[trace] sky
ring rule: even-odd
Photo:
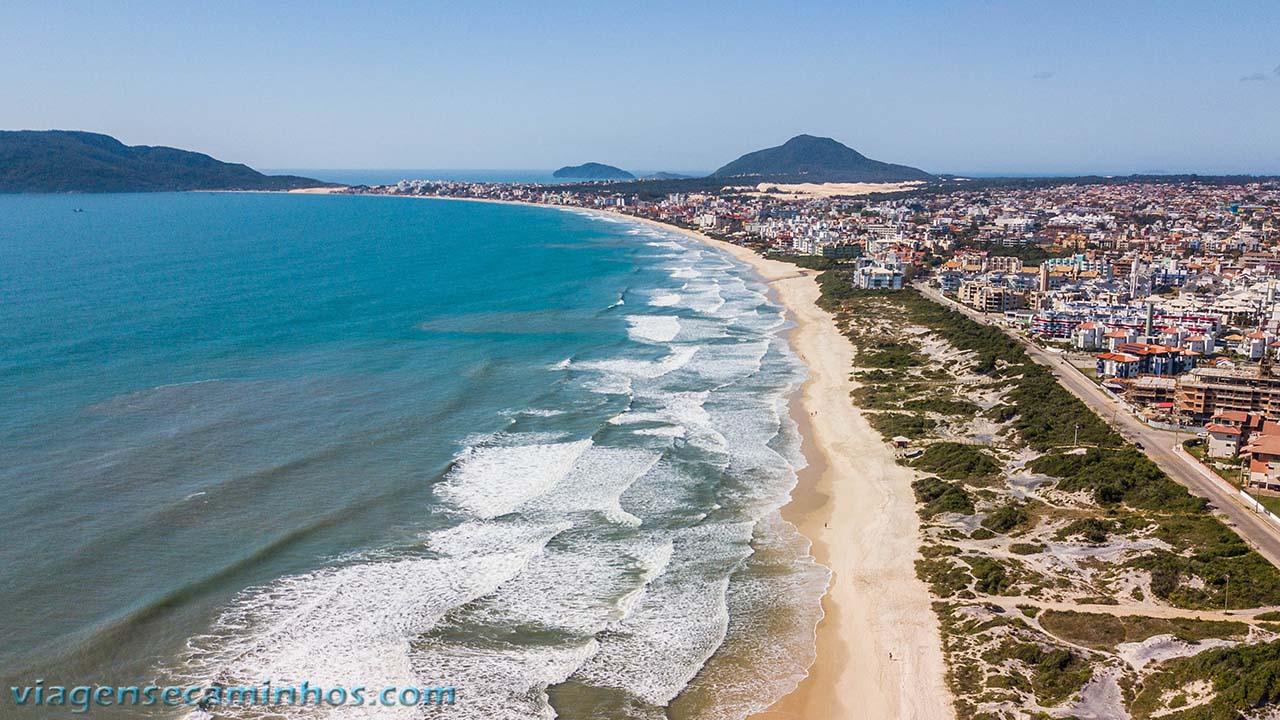
[[[937,172],[1004,174],[1175,172],[1280,174],[1280,1],[1144,2],[713,2],[327,2],[0,2],[0,129],[80,129],[108,133],[129,144],[171,145],[262,168],[551,168],[595,160],[635,170],[712,170],[745,152],[779,144],[799,132],[833,137],[871,157]]]

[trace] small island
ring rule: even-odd
[[[614,166],[593,162],[589,162],[581,165],[563,167],[553,172],[553,177],[563,179],[596,180],[632,180],[636,179],[633,174]]]

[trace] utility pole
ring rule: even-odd
[[[1079,447],[1078,438],[1078,433],[1080,425],[1078,423],[1074,425],[1074,438],[1073,447]]]
[[[1228,600],[1229,590],[1230,576],[1228,573],[1226,576],[1226,586],[1224,590],[1224,613],[1228,611]]]

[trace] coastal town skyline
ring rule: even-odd
[[[1068,15],[1046,7],[913,4],[903,7],[804,5],[794,8],[649,5],[642,14],[611,5],[528,10],[490,5],[470,8],[319,5],[302,14],[296,6],[236,7],[195,14],[157,4],[134,3],[107,9],[70,5],[11,9],[12,21],[0,30],[0,93],[29,100],[0,108],[0,128],[79,129],[110,133],[126,143],[198,147],[220,158],[267,168],[550,168],[592,160],[640,170],[711,170],[750,148],[766,147],[800,132],[833,137],[868,155],[934,172],[976,175],[1050,175],[1147,173],[1266,174],[1280,173],[1280,153],[1261,119],[1280,113],[1280,59],[1266,31],[1280,21],[1274,4],[1236,2],[1228,15],[1191,3],[1090,5]]]

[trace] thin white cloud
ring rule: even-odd
[[[1240,78],[1240,82],[1261,82],[1267,80],[1268,76],[1263,73],[1253,73]]]
[[[1031,79],[1040,80],[1046,80],[1054,77],[1054,73],[1047,71],[1041,71],[1033,74]]]

